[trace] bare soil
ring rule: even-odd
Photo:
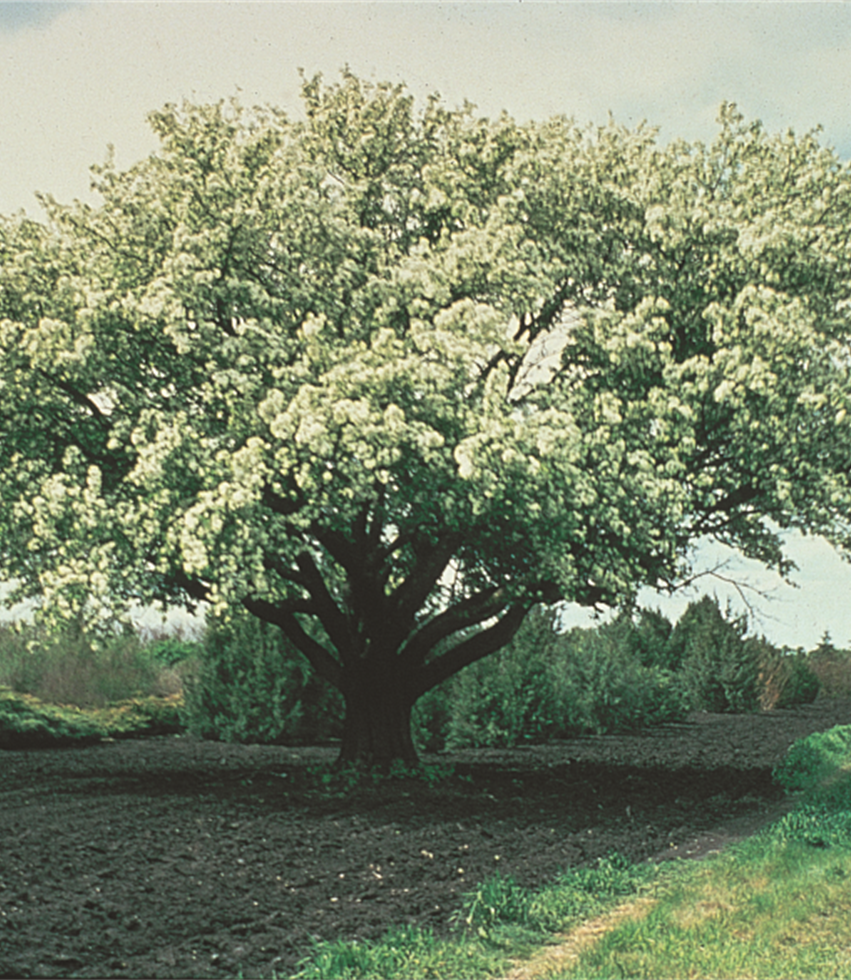
[[[693,715],[687,722],[632,735],[589,737],[521,749],[462,751],[423,760],[454,765],[456,776],[431,787],[418,780],[397,780],[331,799],[317,792],[309,767],[334,760],[336,749],[227,745],[180,736],[98,744],[84,748],[0,752],[0,978],[25,977],[284,977],[293,973],[315,938],[378,938],[389,926],[414,923],[445,933],[462,894],[498,870],[529,886],[540,886],[561,870],[616,850],[635,860],[702,856],[748,834],[789,806],[771,780],[771,770],[793,741],[812,732],[851,722],[851,701],[820,701],[813,705],[752,716]]]

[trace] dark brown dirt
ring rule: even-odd
[[[465,751],[425,760],[455,765],[456,777],[431,788],[418,781],[396,781],[342,798],[324,798],[311,788],[308,767],[334,759],[334,749],[224,745],[176,736],[105,744],[78,749],[0,752],[0,977],[162,977],[288,976],[309,950],[311,938],[377,937],[393,924],[416,923],[445,932],[462,893],[498,870],[529,886],[540,885],[566,866],[584,863],[615,849],[635,860],[702,855],[754,830],[784,805],[769,773],[795,739],[851,720],[851,702],[828,702],[756,716],[695,715],[687,722],[636,735],[591,737],[520,749]]]

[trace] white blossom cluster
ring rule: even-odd
[[[696,535],[710,533],[781,569],[784,561],[771,527],[797,526],[849,544],[849,339],[851,191],[850,172],[813,138],[773,137],[724,106],[716,143],[657,145],[649,129],[582,129],[562,118],[522,127],[506,117],[490,122],[432,101],[417,115],[403,89],[365,85],[347,73],[336,87],[306,82],[307,122],[233,104],[168,106],[150,117],[162,148],[129,170],[96,169],[100,206],[49,204],[49,225],[9,218],[0,225],[0,573],[21,582],[20,590],[69,615],[135,601],[208,598],[221,608],[246,599],[307,613],[324,607],[304,568],[309,556],[337,607],[357,619],[346,598],[368,581],[401,609],[407,582],[427,581],[417,615],[432,615],[449,601],[499,592],[506,605],[556,597],[592,602],[628,597],[641,584],[675,581]],[[458,595],[445,595],[448,567]]]

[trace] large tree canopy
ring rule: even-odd
[[[14,216],[0,224],[0,573],[60,613],[150,601],[239,604],[282,629],[347,700],[344,758],[412,760],[409,708],[426,689],[507,643],[532,605],[541,601],[618,602],[642,584],[674,583],[696,538],[708,534],[785,571],[778,530],[796,526],[848,547],[850,429],[851,172],[811,134],[773,136],[724,105],[715,142],[657,144],[652,129],[581,128],[564,117],[522,127],[506,116],[492,122],[433,100],[417,111],[403,87],[364,84],[346,71],[338,85],[304,82],[305,120],[234,104],[168,106],[150,116],[161,149],[126,172],[109,163],[93,171],[101,204],[62,206],[46,197],[47,224]]]

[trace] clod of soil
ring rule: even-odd
[[[499,870],[527,886],[538,886],[568,866],[589,862],[614,849],[635,860],[702,854],[751,832],[784,805],[770,772],[796,738],[851,721],[851,702],[823,701],[810,706],[751,716],[693,715],[687,722],[634,735],[589,737],[522,749],[465,751],[438,757],[455,766],[457,777],[430,788],[417,780],[395,781],[341,798],[321,798],[310,786],[307,767],[334,759],[335,749],[223,745],[180,736],[111,743],[76,749],[0,752],[0,977],[212,977],[289,975],[313,938],[378,938],[391,924],[418,923],[443,934],[463,892]]]

